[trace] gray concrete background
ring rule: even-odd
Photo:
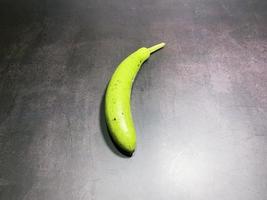
[[[0,6],[0,200],[7,200],[145,200],[149,199],[190,200],[267,200],[267,195],[267,0],[133,0],[129,1],[121,0],[112,1],[96,0],[1,0]],[[106,85],[114,70],[121,60],[139,47],[152,45],[163,40],[168,45],[162,50],[154,54],[143,66],[134,84],[132,98],[132,109],[137,131],[137,150],[132,158],[125,157],[116,150],[108,137],[103,115],[102,99]]]

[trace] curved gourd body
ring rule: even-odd
[[[106,91],[105,100],[105,113],[107,125],[112,138],[116,145],[124,151],[130,154],[134,152],[136,145],[136,133],[132,117],[131,110],[131,91],[133,82],[138,72],[144,61],[148,59],[151,53],[161,48],[166,44],[162,43],[149,48],[141,48],[130,55],[120,63],[113,75],[109,83]]]

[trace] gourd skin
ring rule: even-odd
[[[120,63],[111,78],[108,85],[105,96],[105,112],[106,122],[111,136],[116,145],[122,150],[127,153],[131,155],[134,151],[136,147],[136,133],[132,117],[131,108],[131,95],[132,85],[137,74],[144,61],[148,59],[151,53],[163,47],[166,44],[162,43],[149,48],[144,47],[139,49],[130,55]]]

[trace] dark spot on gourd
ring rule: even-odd
[[[116,118],[112,119],[115,121],[116,121]]]
[[[124,115],[123,111],[121,114]]]

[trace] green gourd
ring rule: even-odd
[[[143,62],[149,58],[150,54],[165,46],[165,43],[161,43],[156,45],[149,48],[144,47],[139,49],[130,55],[120,63],[111,78],[108,85],[105,96],[105,116],[107,125],[111,136],[117,147],[118,147],[124,152],[130,155],[133,153],[136,147],[136,133],[132,117],[131,110],[131,104],[130,104],[132,85],[134,80]]]

